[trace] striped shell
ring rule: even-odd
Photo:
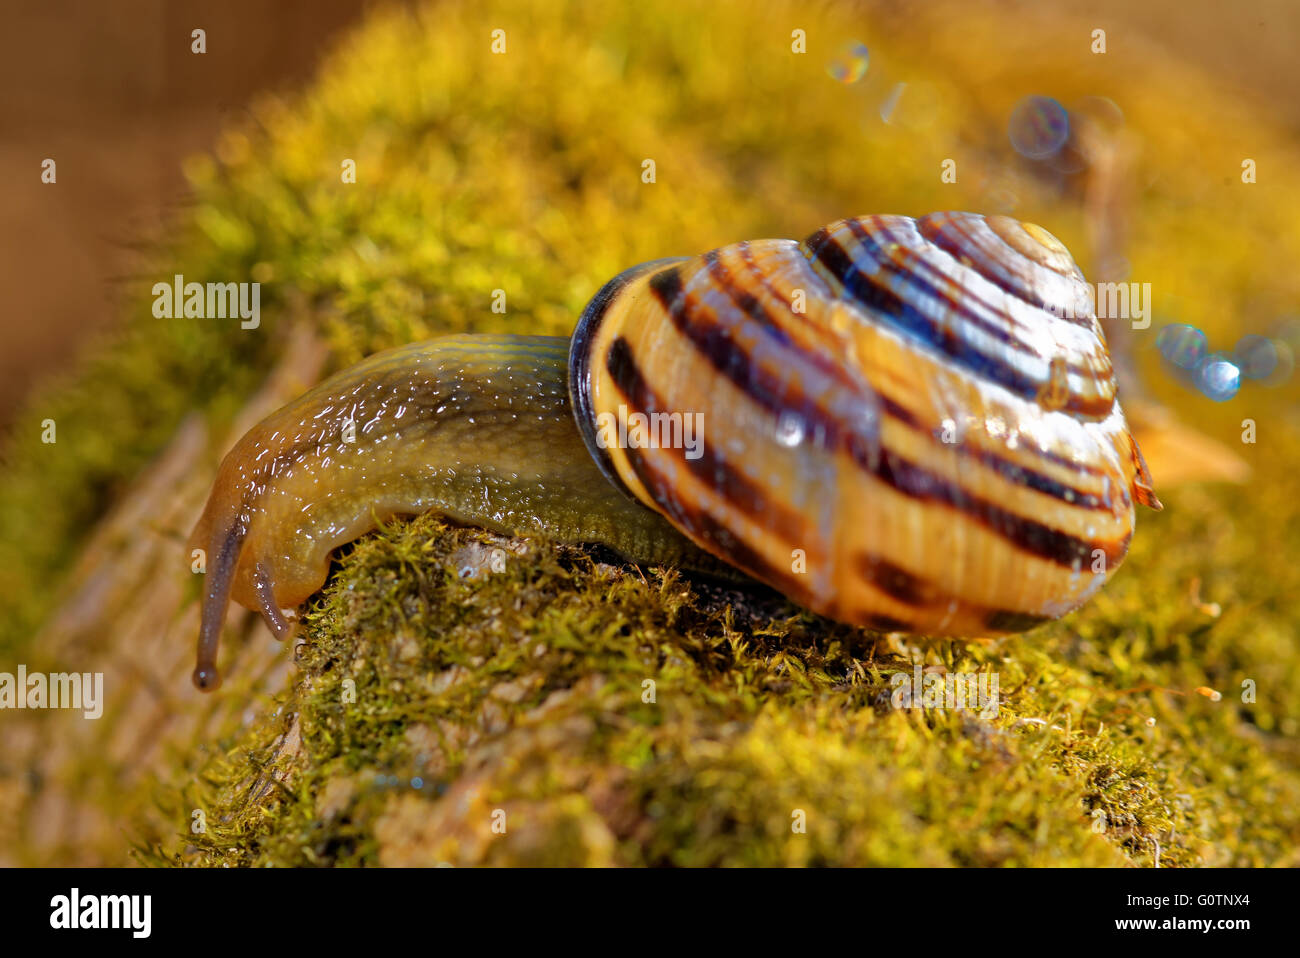
[[[1036,225],[966,213],[937,213],[922,217],[872,216],[837,221],[805,239],[740,242],[691,259],[663,260],[630,269],[607,284],[586,308],[573,337],[569,388],[585,441],[607,477],[668,519],[697,544],[825,616],[878,629],[965,636],[1019,631],[1080,606],[1118,569],[1133,534],[1135,502],[1159,508],[1148,473],[1118,405],[1112,365],[1084,277],[1061,242]],[[611,443],[596,423],[635,414],[702,414],[702,444],[692,457],[681,447]]]

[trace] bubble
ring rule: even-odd
[[[834,79],[846,85],[856,83],[866,74],[869,63],[869,51],[865,45],[856,41],[845,44],[827,66],[827,72]]]
[[[1263,336],[1251,334],[1241,337],[1234,348],[1233,357],[1243,376],[1250,379],[1261,380],[1269,379],[1278,365],[1278,350],[1273,341]]]
[[[1241,371],[1229,356],[1217,353],[1206,356],[1197,368],[1195,375],[1197,387],[1211,400],[1221,402],[1231,399],[1237,394],[1241,383]]]
[[[1189,370],[1194,369],[1206,354],[1208,347],[1207,339],[1204,333],[1195,327],[1185,324],[1170,324],[1163,327],[1157,337],[1157,346],[1164,358],[1178,367]]]
[[[1022,155],[1031,159],[1041,160],[1052,156],[1059,151],[1069,138],[1069,114],[1059,102],[1049,97],[1034,95],[1022,99],[1012,111],[1008,127],[1008,134],[1013,147]]]

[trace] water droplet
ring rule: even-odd
[[[1273,341],[1265,337],[1251,334],[1241,337],[1234,348],[1233,357],[1243,376],[1250,379],[1262,380],[1267,379],[1272,375],[1278,364],[1278,351]]]
[[[1240,369],[1224,354],[1212,354],[1205,357],[1196,370],[1196,380],[1198,388],[1210,399],[1220,402],[1233,398],[1239,390],[1241,379]]]
[[[1012,111],[1008,127],[1008,133],[1012,146],[1023,156],[1037,160],[1045,159],[1057,153],[1067,141],[1070,129],[1068,112],[1058,101],[1049,97],[1034,95],[1023,98]]]
[[[795,413],[787,410],[780,414],[777,425],[776,438],[781,445],[788,447],[794,447],[802,441],[805,433],[805,425],[802,419]]]
[[[869,63],[869,51],[865,45],[856,41],[845,44],[827,66],[827,72],[834,79],[847,85],[858,82],[866,74]]]
[[[1169,324],[1162,328],[1157,338],[1157,346],[1164,358],[1178,367],[1189,370],[1195,368],[1202,360],[1208,350],[1208,342],[1204,333],[1195,327],[1185,324]]]

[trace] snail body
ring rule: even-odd
[[[963,212],[920,217],[871,216],[834,222],[803,241],[765,240],[737,243],[696,257],[643,263],[610,280],[587,305],[571,338],[451,335],[382,352],[334,376],[255,426],[227,456],[190,544],[209,555],[195,684],[216,687],[215,653],[229,598],[260,611],[278,637],[291,631],[280,609],[298,605],[324,584],[331,552],[391,516],[435,510],[457,521],[500,531],[603,544],[633,560],[702,567],[715,556],[824,616],[871,628],[958,636],[1022,631],[1086,602],[1121,563],[1132,535],[1135,503],[1160,508],[1116,398],[1114,372],[1083,276],[1061,243],[1037,226]]]

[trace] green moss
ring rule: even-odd
[[[298,652],[301,675],[256,721],[183,756],[157,796],[173,824],[204,810],[204,832],[141,831],[140,859],[173,864],[1139,864],[1295,864],[1300,786],[1296,745],[1300,667],[1293,596],[1300,595],[1300,522],[1293,475],[1300,462],[1294,392],[1255,392],[1213,411],[1149,373],[1154,388],[1209,432],[1232,444],[1241,417],[1261,423],[1250,487],[1161,489],[1165,513],[1143,514],[1128,565],[1086,610],[1023,637],[912,648],[810,616],[761,590],[604,563],[580,550],[447,527],[431,517],[389,526],[345,551],[327,588],[311,602]],[[1059,60],[1057,29],[1027,22],[1018,41],[971,17],[896,20],[833,7],[754,16],[741,4],[638,4],[617,12],[519,2],[492,7],[440,2],[427,14],[380,13],[346,42],[305,96],[256,104],[250,121],[189,167],[196,201],[157,256],[159,275],[262,281],[263,326],[152,318],[145,282],[122,333],[73,381],[32,400],[0,472],[0,587],[13,601],[0,648],[20,656],[51,605],[83,533],[192,409],[224,425],[280,353],[289,319],[316,324],[337,367],[382,347],[457,329],[565,333],[599,283],[633,262],[761,235],[799,235],[848,212],[986,208],[995,174],[1006,167],[989,114],[1050,81],[1059,97],[1110,92],[1148,138],[1133,273],[1176,293],[1178,316],[1230,342],[1250,302],[1283,302],[1300,238],[1283,226],[1300,208],[1294,184],[1243,192],[1219,185],[1246,140],[1282,155],[1271,127],[1155,57],[1115,66]],[[998,714],[889,708],[892,676],[918,663],[940,672],[997,672],[1002,696]],[[1086,249],[1078,203],[1023,173],[1017,213],[1048,225],[1077,252]],[[863,86],[842,87],[824,76],[824,60],[850,36],[880,51]],[[904,78],[909,85],[897,125],[873,123],[873,99]],[[952,155],[962,164],[956,187],[939,182],[939,162]],[[1005,49],[1009,73],[989,75],[987,49]],[[809,55],[789,53],[792,28],[809,30]],[[510,53],[493,57],[488,35],[506,28]],[[44,417],[58,420],[59,443],[38,442]],[[357,161],[357,185],[338,181],[343,158]],[[507,291],[508,314],[491,313],[492,290]],[[656,159],[658,182],[641,183],[642,159]],[[504,551],[504,571],[491,572],[491,549]]]
[[[912,665],[886,643],[784,607],[779,599],[675,576],[598,566],[579,551],[448,528],[428,517],[367,538],[351,553],[309,614],[300,660],[305,675],[273,723],[246,736],[196,807],[216,809],[221,824],[178,860],[248,864],[475,864],[541,862],[577,864],[1153,864],[1245,864],[1284,861],[1294,840],[1297,779],[1284,747],[1259,728],[1293,713],[1294,674],[1260,678],[1273,690],[1253,708],[1232,706],[1235,687],[1286,621],[1258,620],[1230,637],[1189,647],[1191,637],[1233,627],[1228,614],[1210,621],[1188,603],[1163,620],[1140,614],[1146,588],[1185,591],[1187,564],[1132,560],[1156,581],[1124,576],[1086,616],[989,645],[940,643],[924,659],[950,672],[998,671],[1003,698],[995,719],[968,712],[890,709],[890,675]],[[276,754],[289,721],[300,729],[288,794],[266,801],[265,755]],[[504,571],[461,579],[465,552],[480,547],[509,555]],[[1224,689],[1224,702],[1184,693],[1206,682]],[[1246,569],[1227,565],[1219,573],[1247,594]],[[497,809],[505,815],[505,835],[491,832]],[[791,830],[802,811],[806,832]]]

